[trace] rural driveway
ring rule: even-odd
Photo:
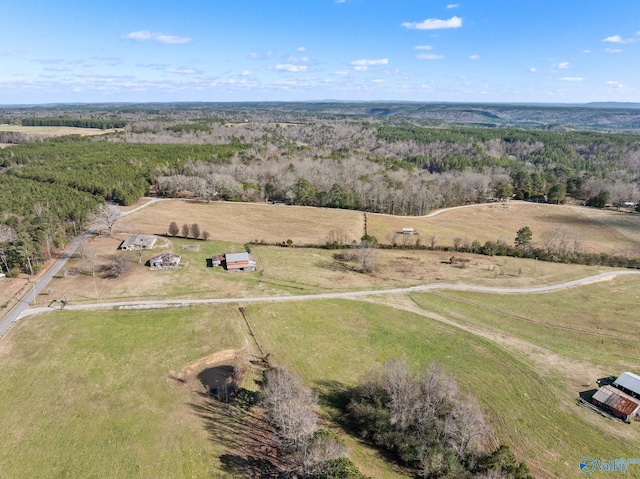
[[[390,294],[397,294],[435,290],[477,291],[481,292],[510,294],[517,293],[540,293],[553,291],[609,280],[622,275],[640,275],[640,271],[623,270],[605,273],[567,282],[551,285],[527,288],[500,288],[461,284],[429,284],[403,288],[319,294],[311,295],[224,298],[183,300],[156,300],[111,302],[87,304],[67,305],[65,309],[72,310],[90,310],[114,308],[127,309],[150,309],[188,306],[201,304],[275,302],[314,300],[320,299],[353,298],[366,296]],[[52,311],[52,308],[40,307],[41,308],[24,309],[21,315],[15,320],[35,314]]]

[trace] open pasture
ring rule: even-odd
[[[612,422],[576,406],[577,393],[567,387],[568,379],[562,369],[553,367],[542,369],[525,354],[425,317],[377,304],[337,300],[299,303],[251,305],[246,308],[254,330],[263,347],[279,361],[301,372],[310,384],[316,387],[327,406],[327,418],[336,413],[331,408],[332,398],[352,385],[370,369],[390,358],[403,358],[416,367],[424,367],[430,360],[436,360],[455,376],[462,389],[474,395],[482,405],[496,430],[496,439],[510,445],[529,465],[537,477],[579,477],[578,463],[584,455],[622,457],[635,452],[640,445],[640,431],[637,424],[627,425]],[[376,477],[373,472],[363,467],[366,472]],[[352,456],[358,458],[357,448]]]
[[[38,316],[18,323],[0,343],[0,427],[3,445],[0,451],[1,476],[9,478],[133,478],[177,478],[232,477],[224,473],[219,459],[226,449],[220,443],[213,441],[193,405],[199,402],[198,392],[173,377],[187,366],[215,352],[243,346],[244,338],[240,314],[232,307],[156,311],[75,313],[67,311]]]
[[[518,229],[528,225],[533,233],[534,246],[543,247],[543,234],[550,230],[567,227],[569,231],[569,246],[573,247],[574,239],[578,238],[582,251],[594,253],[625,254],[640,255],[640,214],[566,205],[552,205],[513,201],[506,203],[498,203],[456,208],[445,210],[433,216],[415,217],[404,217],[375,214],[368,214],[368,225],[369,233],[377,237],[379,241],[389,243],[390,235],[395,231],[402,231],[402,227],[412,227],[420,233],[421,245],[429,245],[432,236],[436,236],[436,246],[441,247],[447,246],[452,247],[454,238],[458,237],[470,243],[474,240],[478,240],[483,244],[487,241],[503,240],[512,245]]]
[[[205,230],[211,233],[213,239],[243,244],[252,241],[264,241],[268,243],[284,242],[288,239],[292,240],[294,245],[316,244],[325,244],[327,232],[333,229],[344,231],[349,240],[359,240],[364,231],[364,220],[363,213],[354,211],[333,209],[252,203],[210,202],[211,203],[175,200],[163,200],[150,205],[124,218],[117,226],[118,230],[128,232],[144,232],[148,234],[161,234],[166,233],[171,222],[176,221],[178,225],[198,223],[201,231]]]
[[[118,131],[120,129],[107,129],[103,130],[95,128],[82,128],[74,127],[52,126],[33,126],[11,125],[0,125],[0,132],[13,132],[45,137],[51,137],[71,135],[92,136],[101,135]]]
[[[627,370],[640,371],[640,360],[637,353],[640,348],[640,321],[638,317],[638,305],[640,301],[640,276],[618,277],[605,283],[596,283],[562,291],[533,294],[500,294],[452,291],[412,294],[413,300],[425,310],[452,317],[458,322],[486,330],[508,334],[545,348],[564,357],[577,361],[586,361],[602,366],[601,372],[603,376],[616,375]],[[580,388],[582,383],[593,383],[595,379],[587,370],[574,380],[574,386]]]

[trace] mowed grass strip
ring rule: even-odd
[[[579,408],[560,375],[537,370],[535,365],[519,354],[507,351],[486,340],[418,315],[374,304],[343,300],[335,300],[285,304],[250,305],[247,309],[253,327],[264,348],[280,362],[302,373],[308,382],[318,388],[325,399],[352,385],[370,369],[390,358],[404,358],[417,368],[424,367],[430,360],[436,360],[452,373],[465,391],[474,395],[483,406],[496,430],[496,440],[509,444],[521,459],[526,461],[538,477],[577,477],[579,460],[586,455],[594,457],[633,457],[640,445],[638,438],[631,440],[609,431],[609,421]],[[368,473],[378,477],[364,464],[358,464]],[[619,428],[636,427],[618,423]],[[361,457],[356,449],[354,458]]]
[[[640,301],[640,277],[620,277],[608,282],[591,284],[562,291],[534,294],[499,294],[453,291],[414,294],[410,295],[417,304],[426,310],[438,313],[462,323],[490,329],[523,339],[566,357],[581,360],[587,360],[615,375],[627,370],[640,371],[640,359],[637,354],[640,347],[640,324],[638,316],[638,305]],[[585,377],[582,381],[591,382],[597,378]]]
[[[198,359],[218,351],[241,346],[244,340],[239,313],[232,307],[189,308],[154,311],[81,313],[65,312],[48,314],[21,321],[0,343],[0,428],[2,439],[0,451],[0,476],[10,478],[187,478],[224,477],[218,458],[225,448],[211,438],[190,404],[195,398],[186,386],[169,378],[170,373],[178,371]]]

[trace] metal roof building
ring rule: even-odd
[[[241,253],[229,253],[225,254],[225,266],[228,271],[255,271],[257,266],[255,261],[252,255],[246,252]]]
[[[627,422],[640,411],[640,402],[622,391],[609,385],[600,388],[593,396],[592,400],[593,404],[606,410],[615,416]]]
[[[615,380],[613,384],[620,389],[635,397],[640,397],[640,376],[630,372],[624,372]]]

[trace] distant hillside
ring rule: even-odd
[[[640,103],[624,102],[593,102],[585,104],[586,107],[595,108],[615,108],[636,109],[640,109]]]

